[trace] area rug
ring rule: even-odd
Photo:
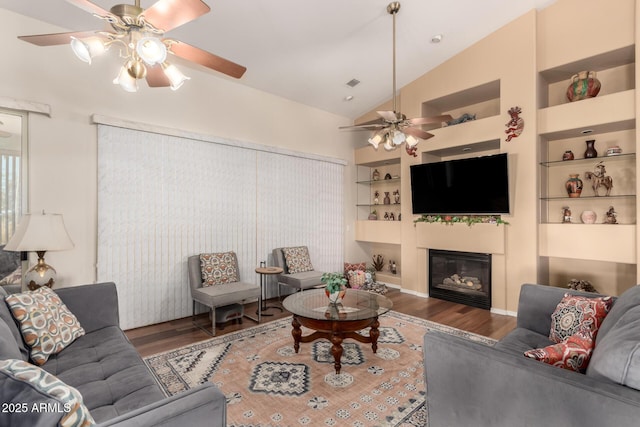
[[[343,343],[342,369],[339,375],[335,374],[330,342],[326,339],[302,344],[298,354],[294,353],[291,331],[291,317],[278,320],[145,358],[146,363],[154,374],[167,395],[173,395],[206,382],[212,382],[223,391],[227,399],[227,425],[259,427],[284,426],[426,426],[428,417],[425,407],[425,389],[422,358],[423,335],[429,331],[436,330],[486,344],[493,344],[491,339],[393,311],[380,317],[380,334],[377,353],[373,353],[370,345],[347,339]],[[302,328],[305,336],[312,331]]]

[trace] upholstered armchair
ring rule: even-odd
[[[215,308],[237,303],[243,304],[252,300],[260,299],[260,286],[256,283],[244,282],[240,280],[237,258],[234,252],[221,253],[203,254],[188,257],[188,267],[189,281],[192,298],[192,319],[195,320],[195,314],[196,302],[206,306],[210,308],[212,325],[210,335],[215,336]]]
[[[272,251],[274,265],[283,268],[283,273],[277,275],[278,285],[278,296],[280,299],[280,285],[288,286],[300,291],[321,285],[321,279],[323,272],[315,271],[311,262],[307,246],[294,247],[277,248]]]

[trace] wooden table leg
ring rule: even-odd
[[[377,316],[371,326],[369,334],[371,339],[372,349],[373,353],[377,353],[377,343],[380,333],[378,327],[379,329],[380,324],[377,318]]]
[[[342,341],[343,343],[343,337],[339,334],[334,333],[331,337],[332,347],[332,352],[334,359],[334,365],[336,374],[340,374],[341,368],[341,359],[343,352]]]
[[[295,353],[298,353],[300,347],[300,343],[302,335],[301,325],[298,320],[296,316],[293,316],[292,324],[293,328],[292,330],[292,334],[294,341],[294,347]]]

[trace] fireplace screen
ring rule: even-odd
[[[485,309],[491,309],[491,254],[436,250],[432,249],[429,252],[429,295],[433,297],[464,304]]]

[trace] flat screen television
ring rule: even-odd
[[[414,165],[410,166],[411,178],[412,208],[413,214],[465,214],[469,215],[508,214],[510,210],[509,196],[508,161],[506,152],[501,154]]]

